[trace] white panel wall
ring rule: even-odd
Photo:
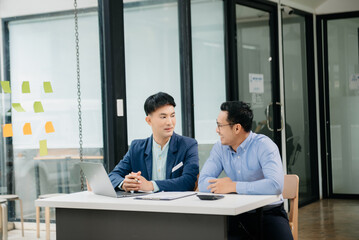
[[[359,11],[359,1],[357,0],[301,0],[269,0],[267,1],[278,3],[298,9],[304,11],[317,14],[317,15],[324,14],[338,13],[355,11]]]
[[[357,0],[327,0],[327,1],[318,7],[316,9],[316,14],[320,14],[339,13],[344,12],[359,11],[359,1]]]

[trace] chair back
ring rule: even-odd
[[[284,199],[288,199],[290,202],[289,218],[289,222],[294,240],[298,240],[298,209],[299,187],[299,177],[294,174],[284,175],[284,185],[283,192],[282,194]]]
[[[198,186],[199,174],[197,174],[197,179],[195,183],[194,191],[198,191],[196,192],[200,191],[198,190]]]

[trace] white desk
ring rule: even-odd
[[[44,207],[52,207],[56,208],[57,240],[82,239],[158,239],[227,239],[227,216],[234,216],[255,209],[259,208],[279,200],[279,196],[273,195],[245,195],[227,194],[223,199],[212,201],[204,201],[195,196],[191,196],[171,201],[137,200],[130,198],[113,198],[96,195],[90,192],[81,192],[47,199],[36,200],[34,205]]]

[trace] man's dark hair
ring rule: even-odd
[[[144,104],[144,108],[146,115],[148,115],[157,110],[157,109],[166,105],[171,105],[175,108],[176,104],[173,98],[173,97],[166,93],[162,92],[159,92],[155,94],[148,97],[146,100]]]
[[[249,104],[245,103],[241,101],[230,101],[222,103],[222,104],[220,108],[222,111],[227,111],[228,113],[227,121],[231,124],[235,124],[239,123],[243,127],[246,132],[248,132],[252,129],[253,113],[251,109],[250,108]]]

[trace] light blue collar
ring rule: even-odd
[[[250,133],[246,139],[237,147],[236,151],[237,153],[240,152],[241,148],[244,151],[246,151],[253,137],[253,133],[251,130]],[[232,152],[234,152],[234,151],[231,146],[227,146],[228,150]]]

